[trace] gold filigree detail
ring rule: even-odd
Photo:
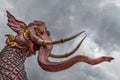
[[[8,34],[6,35],[4,35],[8,37],[6,40],[6,44],[13,47],[18,45],[17,44],[15,41],[15,36]]]
[[[24,32],[23,35],[25,39],[29,39],[30,35],[31,35],[30,31],[27,27],[26,25],[22,24],[21,25],[21,29],[22,27]]]

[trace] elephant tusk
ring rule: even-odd
[[[85,36],[74,49],[68,53],[66,53],[63,55],[58,55],[50,54],[50,57],[55,58],[65,58],[71,55],[76,52],[81,45],[84,40],[86,37],[87,36]]]
[[[70,37],[63,39],[57,40],[59,41],[48,41],[46,40],[38,39],[37,43],[41,45],[50,45],[62,43],[66,42],[75,38],[81,34],[85,32],[86,31],[83,31],[79,33]]]

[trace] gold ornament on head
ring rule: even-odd
[[[6,40],[6,44],[13,47],[18,45],[17,44],[15,41],[15,36],[8,34],[6,35],[4,35],[8,37]]]
[[[29,30],[26,25],[22,24],[21,25],[21,29],[22,27],[24,31],[23,35],[25,39],[28,39],[28,35],[31,35]]]
[[[37,32],[42,33],[44,32],[44,29],[42,27],[38,26],[36,26],[35,29]]]

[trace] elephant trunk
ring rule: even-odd
[[[49,54],[50,56],[50,51],[46,48],[45,47],[41,47],[39,52],[38,61],[38,62],[42,69],[47,70],[45,71],[55,72],[67,69],[68,68],[79,62],[85,62],[89,64],[94,65],[100,63],[104,61],[110,61],[114,58],[110,57],[102,57],[95,59],[90,58],[86,56],[80,55],[79,55],[67,60],[59,62],[52,62],[48,60]]]

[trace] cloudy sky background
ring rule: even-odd
[[[37,63],[37,55],[31,57],[27,59],[25,65],[26,65],[26,69],[29,80],[120,80],[120,51],[119,47],[120,43],[119,38],[120,40],[120,1],[118,0],[0,0],[0,41],[1,45],[0,46],[0,51],[5,45],[5,34],[16,34],[5,24],[7,23],[6,10],[10,11],[16,18],[23,21],[28,24],[34,20],[41,20],[46,22],[47,27],[51,33],[51,36],[54,40],[67,37],[74,34],[84,30],[88,36],[85,40],[80,48],[73,56],[76,55],[81,54],[86,55],[90,57],[96,58],[101,56],[104,55],[108,56],[112,56],[116,59],[111,62],[111,63],[106,62],[98,65],[92,66],[85,63],[79,63],[66,70],[58,72],[53,73],[42,70]],[[69,51],[75,47],[85,34],[84,34],[79,37],[73,40],[62,45],[58,45],[54,46],[53,53],[64,53],[68,51]],[[55,59],[50,58],[50,60],[55,61],[57,60]],[[56,61],[61,61],[62,60],[58,60]]]

